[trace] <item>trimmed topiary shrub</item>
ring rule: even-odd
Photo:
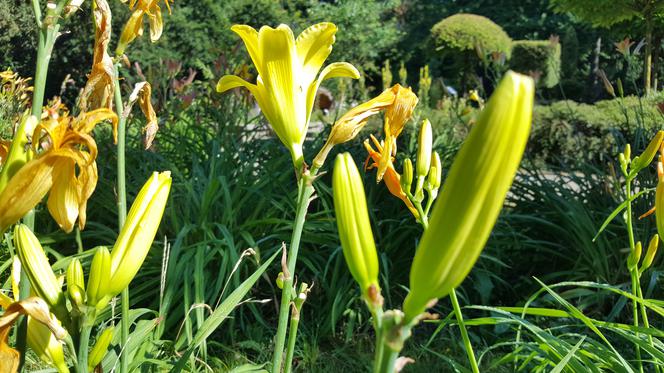
[[[456,52],[474,52],[478,46],[486,53],[498,52],[504,53],[508,58],[511,52],[511,46],[512,40],[502,28],[489,19],[485,17],[473,14],[457,14],[446,18],[435,25],[432,29],[432,35],[437,47],[445,51]]]
[[[512,49],[512,54],[510,62],[510,68],[518,72],[535,76],[538,80],[539,85],[548,88],[555,86],[559,82],[561,63],[561,47],[559,41],[553,40],[524,40],[514,41]]]

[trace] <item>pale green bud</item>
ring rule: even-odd
[[[70,300],[77,306],[84,304],[85,288],[84,275],[82,266],[80,262],[76,257],[70,263],[67,269],[66,275],[67,289]]]
[[[627,261],[627,265],[629,270],[633,270],[637,267],[642,255],[642,246],[641,241],[637,242],[633,251],[632,251],[628,257]]]
[[[664,131],[660,130],[656,134],[651,141],[645,150],[636,158],[631,162],[630,176],[634,177],[640,171],[648,166],[653,160],[658,151],[661,146],[664,139]]]
[[[403,172],[400,178],[400,182],[401,188],[406,194],[410,193],[412,184],[413,176],[413,167],[412,162],[409,158],[405,158],[403,166]]]
[[[333,188],[334,204],[340,240],[342,245],[344,257],[351,273],[360,286],[363,295],[368,301],[369,289],[373,286],[378,289],[378,258],[369,218],[364,189],[360,174],[350,154],[344,153],[338,155],[335,162],[333,177]]]
[[[144,185],[138,194],[129,212],[125,223],[119,235],[111,253],[111,276],[106,290],[109,297],[114,297],[127,287],[142,265],[150,249],[160,223],[167,202],[172,180],[169,171],[160,173],[154,172],[150,179]]]
[[[65,304],[65,297],[62,288],[53,271],[46,255],[38,239],[26,225],[20,224],[14,228],[14,243],[22,266],[21,267],[25,272],[36,295],[45,300],[48,305],[58,317],[63,316],[55,310],[66,311]]]
[[[520,163],[530,131],[534,97],[534,83],[532,78],[509,71],[499,84],[457,155],[438,200],[434,206],[428,229],[424,232],[412,264],[410,276],[410,292],[405,300],[403,308],[408,322],[420,315],[431,300],[446,296],[465,279],[479,256],[492,230]]]
[[[91,371],[101,363],[103,359],[106,354],[113,337],[113,327],[107,327],[101,334],[97,339],[94,347],[90,353],[88,357],[88,370]]]
[[[417,177],[417,181],[415,193],[415,199],[420,201],[424,198],[423,193],[423,188],[425,179],[430,169],[433,138],[431,124],[427,118],[422,123],[418,138],[418,148],[416,169]]]
[[[428,183],[432,191],[436,191],[440,188],[442,180],[442,165],[440,157],[437,152],[433,152],[431,167],[428,176]]]
[[[659,235],[655,234],[650,241],[644,258],[640,268],[640,272],[644,271],[651,267],[658,249],[659,239]]]
[[[111,270],[111,255],[106,247],[101,246],[97,248],[91,264],[90,273],[87,286],[87,304],[102,310],[113,296],[107,296],[107,291],[106,289],[110,278]]]
[[[631,160],[631,146],[628,142],[625,147],[623,153],[625,158],[627,162],[630,162]]]

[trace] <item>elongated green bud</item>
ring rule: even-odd
[[[29,160],[31,151],[30,150],[27,134],[32,134],[38,123],[38,119],[34,116],[28,115],[26,112],[23,116],[14,136],[13,140],[7,155],[2,161],[3,165],[2,170],[0,173],[0,192],[4,190],[12,176]]]
[[[633,270],[637,267],[642,255],[642,245],[640,241],[638,241],[635,246],[634,250],[629,254],[627,261],[627,265],[629,270]]]
[[[67,269],[66,276],[67,287],[68,293],[70,299],[76,306],[80,306],[84,303],[85,291],[84,275],[82,266],[80,262],[76,257],[70,263]]]
[[[412,162],[409,157],[404,160],[403,171],[400,179],[401,189],[406,193],[410,193],[412,184],[413,174],[413,167]]]
[[[427,182],[429,186],[428,187],[431,192],[437,192],[441,185],[442,179],[442,165],[439,154],[437,152],[433,152],[431,167],[429,171],[428,178]]]
[[[625,147],[623,153],[624,156],[627,162],[630,162],[631,160],[631,146],[628,142]]]
[[[44,299],[49,306],[56,314],[55,309],[65,310],[65,297],[59,282],[56,277],[50,265],[47,257],[38,239],[26,225],[20,224],[14,228],[14,242],[22,267],[29,279],[31,285],[34,291],[40,298]]]
[[[127,287],[142,265],[150,249],[160,223],[167,202],[172,180],[169,171],[159,173],[155,172],[141,189],[128,214],[126,222],[119,235],[111,253],[111,276],[106,290],[110,298],[114,297]]]
[[[430,170],[433,138],[430,120],[426,119],[422,123],[418,139],[418,145],[417,162],[416,166],[417,170],[417,181],[415,193],[415,199],[420,201],[424,198],[423,189],[425,179]]]
[[[111,272],[111,256],[107,248],[103,246],[97,248],[91,264],[90,272],[87,289],[87,304],[92,307],[96,307],[100,309],[104,308],[112,296],[106,296],[107,292],[106,290],[109,280]]]
[[[107,352],[109,346],[113,337],[114,327],[107,327],[101,334],[98,338],[96,342],[94,347],[90,353],[88,357],[88,370],[93,371],[102,361]]]
[[[503,203],[520,163],[530,131],[534,96],[534,84],[531,78],[509,71],[496,89],[458,153],[439,197],[434,206],[428,229],[424,232],[412,264],[410,276],[410,291],[403,306],[407,323],[422,313],[430,301],[447,295],[464,280],[478,258],[502,208]]]
[[[624,155],[624,153],[619,153],[618,156],[619,163],[623,174],[627,176],[627,170],[628,164],[626,159]]]
[[[659,235],[655,234],[650,241],[647,249],[646,254],[643,260],[640,268],[640,272],[644,271],[651,267],[658,249],[659,239]]]
[[[58,340],[50,329],[45,325],[33,318],[29,316],[27,328],[27,345],[39,356],[41,360],[55,367],[58,373],[69,373],[69,369],[65,360],[63,347],[62,343]],[[54,322],[61,328],[58,320],[54,318]]]
[[[661,161],[657,163],[658,181],[656,189],[655,200],[655,206],[656,224],[658,233],[660,237],[664,237],[664,167]]]
[[[344,257],[352,275],[360,287],[364,298],[370,303],[370,288],[378,289],[378,258],[368,213],[365,197],[365,192],[360,174],[350,154],[344,153],[338,155],[335,161],[333,177],[333,189],[334,203],[340,240],[342,245]]]
[[[645,150],[636,158],[631,162],[630,176],[634,177],[640,171],[645,168],[651,163],[658,151],[664,139],[664,131],[660,130],[656,134],[651,141]]]

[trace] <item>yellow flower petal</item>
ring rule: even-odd
[[[77,218],[79,214],[79,204],[78,181],[75,174],[75,161],[68,158],[63,158],[56,161],[56,165],[53,172],[53,185],[49,194],[47,205],[49,211],[51,215],[58,224],[62,230],[68,233],[72,231]]]
[[[249,54],[259,74],[261,75],[264,73],[261,71],[262,57],[258,44],[258,32],[253,27],[246,25],[235,25],[230,28],[234,32],[242,39]]]
[[[126,47],[138,36],[142,34],[142,29],[143,17],[145,12],[139,9],[133,12],[122,31],[116,50],[116,54],[120,55],[124,54]]]
[[[309,121],[318,89],[323,81],[331,78],[344,77],[348,77],[354,79],[359,79],[360,75],[359,71],[352,65],[346,62],[336,62],[325,67],[316,80],[315,84],[310,85],[307,95],[307,121]]]
[[[332,46],[335,41],[335,35],[337,28],[333,23],[325,22],[313,25],[304,30],[297,38],[295,43],[298,57],[302,68],[300,79],[301,84],[305,85],[309,85],[313,80],[332,50]]]
[[[0,194],[0,232],[4,232],[9,226],[15,223],[29,211],[37,205],[48,192],[52,185],[52,179],[51,175],[55,161],[52,159],[38,159],[29,162],[19,169],[19,171],[11,178],[6,187]]]
[[[151,13],[148,17],[148,21],[150,26],[150,38],[152,42],[158,41],[161,36],[163,32],[163,21],[160,7],[155,2],[154,9],[151,9]]]

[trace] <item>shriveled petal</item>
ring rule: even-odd
[[[128,117],[135,102],[138,101],[142,111],[147,120],[147,122],[143,129],[144,137],[144,145],[145,149],[149,149],[151,146],[158,129],[158,120],[151,102],[151,85],[147,82],[141,82],[136,84],[133,91],[130,96],[127,104],[122,115]]]
[[[302,71],[300,76],[301,84],[307,86],[314,81],[316,75],[331,52],[335,39],[335,35],[337,28],[334,24],[327,22],[323,22],[311,26],[306,29],[297,37],[296,44],[296,48],[299,61],[302,67]]]
[[[79,177],[79,209],[78,214],[79,228],[84,229],[87,219],[87,202],[95,190],[98,179],[98,174],[96,162],[94,162],[86,167],[81,169],[81,173]]]
[[[89,112],[83,113],[76,117],[72,124],[72,127],[75,131],[87,134],[91,132],[98,123],[105,121],[110,121],[111,123],[115,142],[117,142],[117,133],[118,117],[112,110],[103,108]]]
[[[49,211],[51,215],[58,224],[62,230],[68,233],[72,231],[77,218],[79,214],[79,202],[78,181],[75,174],[75,161],[68,158],[62,158],[57,160],[53,172],[53,185],[49,194],[47,205]]]
[[[235,25],[230,28],[234,32],[242,39],[249,54],[260,76],[263,74],[261,68],[262,62],[261,52],[258,46],[258,32],[253,27],[246,25]]]
[[[19,169],[15,175],[11,178],[6,187],[0,194],[0,232],[4,232],[9,226],[15,223],[24,215],[38,204],[48,192],[53,185],[52,175],[55,159],[48,157],[43,157],[29,162]]]
[[[108,47],[111,35],[111,10],[106,0],[97,0],[93,12],[95,23],[95,41],[92,70],[89,76],[85,87],[81,93],[80,104],[81,112],[85,112],[102,107],[111,108],[113,100],[114,84],[114,79],[115,73],[112,60],[108,52]]]
[[[336,62],[325,67],[318,77],[315,84],[309,85],[307,96],[307,122],[309,121],[315,100],[317,92],[322,82],[327,79],[341,77],[347,77],[355,79],[359,79],[360,75],[359,71],[352,65],[346,62]]]
[[[159,5],[154,5],[154,9],[151,9],[151,13],[148,17],[150,28],[150,38],[152,42],[158,41],[161,36],[163,32],[163,21],[161,11]]]
[[[142,10],[138,9],[134,11],[124,27],[117,46],[116,50],[116,54],[120,55],[124,54],[126,47],[138,36],[142,34],[143,17],[146,13]]]

